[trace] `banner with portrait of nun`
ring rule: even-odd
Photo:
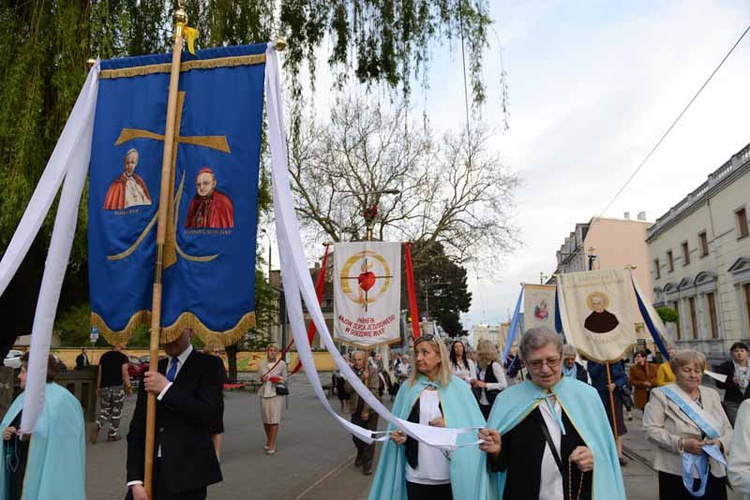
[[[579,352],[589,359],[599,362],[612,362],[621,359],[636,341],[636,324],[643,321],[638,312],[630,269],[615,269],[561,274],[557,276],[557,304],[561,326],[568,342],[574,345]]]

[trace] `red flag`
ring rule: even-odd
[[[413,267],[410,248],[410,244],[405,242],[405,257],[406,275],[408,298],[412,322],[413,336],[416,340],[420,336],[419,321],[416,293],[414,281]]]

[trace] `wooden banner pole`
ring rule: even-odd
[[[617,428],[617,424],[615,408],[614,397],[613,395],[614,391],[609,391],[609,386],[612,382],[610,367],[610,363],[605,363],[607,376],[607,388],[609,392],[610,406],[611,413],[612,417],[613,429],[615,440],[619,437]]]
[[[155,275],[153,287],[152,314],[150,337],[150,348],[149,371],[158,372],[158,361],[161,327],[163,253],[166,237],[167,222],[171,188],[170,184],[174,143],[179,78],[183,40],[183,30],[187,22],[187,15],[180,1],[180,7],[174,12],[175,30],[172,57],[163,153],[157,226]],[[150,498],[152,497],[154,448],[156,415],[156,395],[148,392],[147,408],[144,476],[144,486]]]

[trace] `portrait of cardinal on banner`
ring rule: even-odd
[[[186,228],[234,228],[234,208],[231,198],[222,192],[216,189],[217,180],[212,168],[205,167],[200,169],[196,181],[196,194],[190,204],[185,225]]]

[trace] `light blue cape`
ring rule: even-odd
[[[45,389],[45,401],[43,410],[31,435],[23,487],[23,500],[62,498],[80,500],[85,499],[85,427],[83,413],[80,403],[68,390],[55,383],[47,383]],[[0,424],[4,430],[23,408],[26,393],[22,393],[16,398]],[[3,462],[0,472],[0,498],[7,492],[8,472]]]
[[[452,490],[454,499],[489,499],[489,475],[486,462],[486,454],[474,445],[459,448],[451,453],[450,472]],[[369,496],[369,500],[406,500],[406,468],[405,447],[388,440],[382,448],[374,481]],[[446,426],[450,428],[477,427],[484,427],[486,424],[473,394],[466,383],[453,375],[447,387],[439,387],[440,399]],[[429,380],[421,374],[413,386],[408,382],[403,383],[397,395],[392,412],[397,417],[407,419],[411,409],[427,386]],[[459,435],[457,444],[473,442],[477,440],[476,431]],[[388,430],[394,430],[391,425]]]
[[[594,463],[592,487],[592,500],[612,500],[625,499],[626,495],[615,442],[604,407],[597,391],[589,385],[569,377],[563,378],[551,389],[575,428],[594,456]],[[488,422],[488,428],[496,428],[502,435],[515,427],[541,403],[547,391],[529,381],[511,386],[499,394],[493,406]],[[502,500],[506,476],[506,473],[495,473],[497,482],[497,498]]]

